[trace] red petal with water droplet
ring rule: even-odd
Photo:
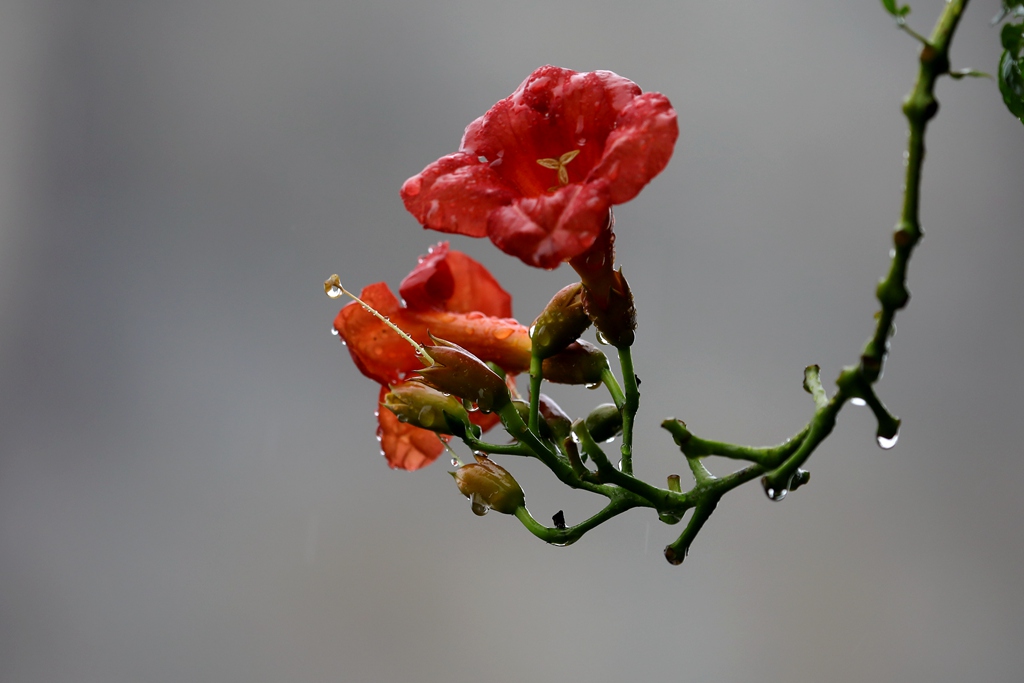
[[[479,161],[477,156],[460,152],[439,159],[405,182],[400,193],[406,208],[425,227],[443,232],[463,234],[474,237],[483,237],[486,233],[486,218],[492,210],[511,201],[515,193],[487,164]]]
[[[436,309],[464,313],[478,311],[489,316],[504,318],[512,316],[511,297],[483,265],[461,252],[449,250],[448,242],[440,242],[426,255],[422,256],[419,263],[400,285],[400,294],[410,309],[421,310]]]
[[[589,249],[608,222],[608,214],[611,204],[607,181],[599,180],[586,184],[568,185],[552,194],[518,200],[511,205],[492,212],[488,226],[488,234],[497,247],[533,266],[551,269]]]

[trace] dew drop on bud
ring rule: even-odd
[[[495,338],[499,340],[503,340],[507,338],[512,335],[513,329],[509,327],[501,327],[493,330],[492,334]]]
[[[472,512],[478,516],[482,516],[486,515],[490,508],[479,494],[474,493],[470,499]]]
[[[599,343],[603,345],[610,345],[610,342],[600,330],[596,334],[596,338]]]
[[[850,398],[850,403],[855,406],[862,407],[868,404],[866,402],[863,398],[858,397]]]
[[[338,336],[339,335],[339,331],[335,328],[332,326],[331,330],[331,334],[334,336]]]
[[[461,465],[459,461],[456,457],[453,456],[450,461],[452,467],[456,467],[457,469]]]
[[[529,337],[532,339],[537,326],[535,325],[531,325],[528,332]]]
[[[337,298],[342,295],[343,291],[341,285],[339,276],[336,274],[332,274],[324,283],[324,292],[331,298]]]
[[[890,438],[881,435],[877,436],[877,442],[878,446],[884,450],[888,450],[893,448],[896,445],[899,438],[899,434],[898,432]]]
[[[598,389],[601,385],[601,382],[597,382],[593,383],[590,383],[585,385],[586,388],[592,390]]]

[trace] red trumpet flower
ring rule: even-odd
[[[610,230],[609,209],[631,199],[668,164],[679,132],[675,112],[667,98],[659,93],[642,93],[638,85],[609,71],[582,73],[547,65],[533,72],[512,95],[498,103],[466,128],[459,152],[439,159],[405,182],[400,192],[406,207],[425,228],[477,237],[488,236],[499,248],[533,266],[551,269],[589,249],[602,231]]]
[[[514,373],[529,367],[531,344],[527,329],[511,318],[511,297],[482,265],[464,254],[450,250],[445,241],[432,248],[400,285],[400,292],[405,301],[400,303],[385,283],[371,284],[362,290],[360,298],[421,344],[431,344],[428,331],[438,337],[454,341],[485,361],[493,361]],[[380,403],[391,385],[400,383],[410,374],[424,367],[424,362],[411,345],[387,325],[357,303],[352,302],[341,309],[333,324],[346,344],[357,366],[366,376],[381,384]],[[415,470],[432,463],[445,448],[434,432],[400,421],[389,409],[378,407],[378,434],[385,457],[392,468]],[[497,416],[472,412],[471,419],[486,430],[498,422]]]

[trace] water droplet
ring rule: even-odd
[[[452,467],[456,467],[457,468],[461,466],[461,464],[457,458],[453,456],[450,461]]]
[[[512,335],[513,331],[511,328],[505,327],[503,328],[499,328],[492,331],[492,334],[496,339],[501,340],[507,339],[508,337]]]
[[[473,493],[470,499],[472,512],[478,516],[482,516],[486,515],[490,508],[479,494]]]
[[[595,383],[585,384],[586,388],[592,390],[598,389],[601,385],[600,381]]]
[[[762,485],[766,494],[770,500],[778,502],[784,499],[788,493],[787,488],[775,488],[770,482],[767,476],[761,478]]]
[[[614,436],[612,436],[604,441],[603,443],[607,444],[610,443],[614,442],[616,437]]]
[[[341,288],[335,285],[330,287],[327,292],[328,296],[331,298],[337,298],[343,294]]]
[[[485,156],[480,155],[482,156],[478,156],[478,162],[483,163],[488,163],[488,158]]]
[[[862,407],[867,405],[867,402],[862,398],[858,397],[850,398],[850,403],[855,406]]]
[[[899,434],[898,432],[890,438],[881,435],[877,436],[877,442],[879,447],[885,450],[892,449],[896,444],[899,438]]]
[[[528,336],[532,339],[537,326],[532,324],[528,331]]]
[[[616,466],[618,470],[622,471],[623,467],[623,461],[620,459],[617,464]]]
[[[596,335],[597,340],[600,344],[605,345],[610,345],[610,342],[601,331],[598,331]]]
[[[331,333],[333,336],[337,336],[339,335],[339,331],[336,328],[332,327],[331,329]]]

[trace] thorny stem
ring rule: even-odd
[[[670,475],[668,490],[653,486],[632,476],[633,423],[639,402],[638,384],[628,347],[619,350],[624,392],[609,369],[601,376],[623,418],[622,469],[615,468],[590,434],[583,419],[575,421],[572,428],[581,448],[597,466],[597,474],[586,469],[576,456],[573,463],[540,439],[537,403],[542,376],[531,362],[531,408],[528,426],[511,404],[499,412],[508,431],[519,442],[509,446],[488,445],[467,434],[463,439],[472,447],[490,452],[533,456],[545,463],[567,485],[603,495],[609,502],[602,510],[582,523],[563,529],[547,527],[537,522],[523,506],[514,513],[530,532],[550,544],[567,545],[576,541],[587,531],[633,507],[653,507],[665,523],[677,523],[689,508],[694,510],[681,536],[664,550],[667,559],[674,564],[681,563],[693,541],[726,492],[763,475],[764,488],[783,493],[807,482],[808,474],[799,468],[834,428],[837,415],[849,399],[863,399],[878,419],[878,436],[893,441],[900,423],[884,406],[872,388],[881,375],[893,329],[894,316],[909,300],[905,271],[914,248],[922,236],[919,218],[921,172],[924,156],[924,137],[927,124],[938,110],[933,88],[938,77],[949,72],[949,46],[968,0],[948,0],[930,38],[914,35],[924,43],[917,80],[902,104],[909,126],[903,208],[893,236],[894,248],[889,273],[879,283],[875,294],[881,305],[874,333],[865,345],[858,365],[844,368],[837,380],[838,391],[829,399],[821,383],[817,365],[805,369],[804,388],[814,398],[815,408],[812,418],[795,436],[775,447],[751,447],[700,438],[691,433],[682,421],[667,418],[663,423],[685,456],[696,481],[690,492],[679,492],[678,475]],[[700,461],[709,454],[750,462],[750,466],[717,478]],[[567,443],[567,452],[576,455],[575,444]]]

